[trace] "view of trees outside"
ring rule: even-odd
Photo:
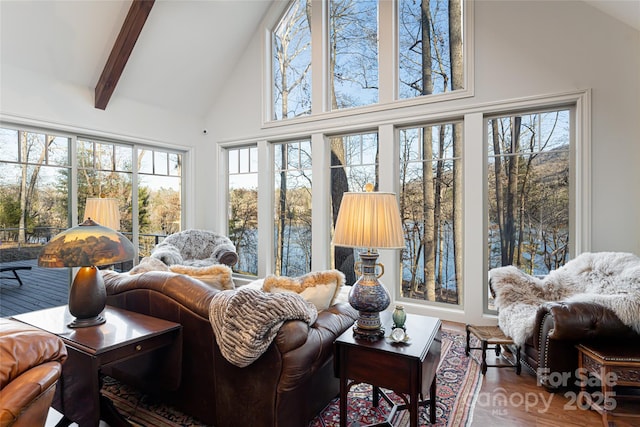
[[[274,271],[276,275],[291,276],[296,276],[309,272],[311,268],[311,217],[312,213],[311,192],[312,179],[311,172],[312,163],[311,158],[311,140],[303,140],[274,145],[275,173],[275,187],[274,192],[275,208],[274,227],[275,231],[274,248],[275,260]]]
[[[402,280],[401,297],[452,304],[462,304],[462,277],[462,178],[460,146],[462,142],[461,138],[454,138],[455,129],[460,123],[447,123],[400,130],[400,211],[405,237],[405,249],[402,253]]]
[[[311,18],[311,3],[304,0],[293,1],[278,25],[272,33],[272,62],[273,84],[272,92],[273,100],[273,119],[277,120],[311,114],[311,30],[310,26]]]
[[[149,255],[154,246],[161,241],[164,236],[181,231],[182,194],[182,154],[158,150],[144,149],[138,148],[137,152],[138,170],[138,216],[140,239],[139,243],[140,255],[145,256]]]
[[[376,192],[378,188],[378,133],[370,133],[331,137],[331,182],[332,236],[344,192],[363,192],[365,184],[372,183]],[[354,269],[354,264],[358,260],[358,254],[361,249],[346,248],[335,246],[333,252],[332,266],[345,274],[347,284],[353,284],[357,278]]]
[[[70,159],[70,138],[41,133],[22,131],[14,129],[0,128],[0,250],[2,262],[36,258],[42,245],[59,232],[67,228],[70,222],[68,206]],[[20,253],[14,250],[20,248]]]
[[[331,84],[331,109],[340,109],[370,105],[378,103],[378,0],[331,0],[329,16],[329,80]]]
[[[78,205],[78,224],[83,221],[87,198],[113,198],[117,200],[121,218],[119,232],[128,233],[130,239],[133,226],[132,221],[132,211],[131,206],[132,202],[133,156],[133,147],[79,139],[77,143],[78,175],[77,201]]]
[[[402,207],[407,231],[407,249],[403,255],[404,273],[403,296],[457,304],[461,302],[460,265],[461,254],[455,254],[462,246],[460,227],[454,227],[454,218],[460,214],[452,206],[461,206],[461,193],[453,191],[454,183],[460,184],[462,172],[452,166],[455,159],[461,157],[462,124],[458,123],[404,131],[401,144],[410,145],[418,141],[420,158],[401,158],[407,173],[402,179],[402,191],[407,191]],[[458,0],[400,0],[398,4],[399,84],[400,98],[432,95],[462,89],[464,84],[462,21],[462,2]],[[327,63],[330,103],[332,111],[378,103],[378,0],[331,0],[329,4],[328,29],[329,58]],[[311,49],[321,48],[311,46],[310,5],[307,1],[293,1],[273,33],[272,54],[274,118],[279,119],[310,114],[311,96]],[[369,178],[377,185],[377,134],[328,138],[331,145],[331,203],[334,222],[344,191],[362,191],[362,181]],[[276,230],[285,230],[296,202],[291,197],[299,192],[288,191],[297,187],[287,182],[287,172],[277,169]],[[346,248],[335,248],[333,264],[352,279],[354,250]],[[285,233],[278,231],[276,243],[276,272],[284,275]],[[287,164],[284,158],[288,150],[276,148],[276,158],[282,166]],[[414,204],[422,206],[420,211],[409,214]],[[409,170],[414,166],[425,173]],[[310,252],[310,238],[305,244]]]
[[[232,268],[235,273],[257,276],[258,269],[258,155],[256,146],[238,148],[228,149],[228,168],[229,172],[228,183],[229,197],[228,236],[234,243],[239,260]]]
[[[565,264],[569,257],[570,155],[570,112],[565,110],[491,118],[487,123],[488,143],[488,229],[489,269],[509,265],[515,265],[529,274],[542,275]]]
[[[83,220],[86,201],[88,197],[106,197],[118,199],[121,217],[120,231],[131,239],[133,228],[133,158],[138,162],[138,196],[136,209],[138,216],[140,238],[138,243],[141,256],[148,255],[153,247],[163,236],[180,230],[182,154],[133,148],[132,146],[78,138],[76,142],[77,160],[77,182],[71,182],[71,156],[72,138],[6,128],[0,128],[0,231],[2,262],[37,258],[41,246],[58,233],[71,225],[71,189],[74,185],[77,193],[77,216],[79,224]],[[19,254],[14,248],[20,248]]]
[[[463,45],[462,0],[399,0],[399,21],[398,26],[399,48],[399,98],[404,99],[427,95],[449,92],[453,90],[463,89]]]

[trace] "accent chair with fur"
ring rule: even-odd
[[[578,354],[575,344],[595,341],[612,343],[625,339],[640,340],[640,257],[633,254],[620,252],[582,253],[542,279],[529,275],[512,266],[493,268],[489,273],[491,290],[495,297],[499,326],[508,335],[522,348],[523,364],[536,372],[539,382],[549,390],[576,386],[575,376],[578,365]]]

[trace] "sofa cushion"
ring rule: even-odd
[[[282,276],[269,275],[265,278],[262,286],[264,291],[273,293],[284,292],[293,292],[298,294],[308,301],[314,304],[318,311],[325,310],[333,304],[340,290],[345,282],[345,277],[343,273],[337,270],[325,270],[327,271],[312,272],[299,277],[293,278]]]

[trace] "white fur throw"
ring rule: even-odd
[[[282,325],[287,320],[302,320],[311,325],[317,320],[317,311],[314,305],[307,302],[296,293],[266,293],[257,289],[243,287],[235,291],[223,291],[215,295],[212,299],[209,312],[209,317],[218,345],[223,356],[231,363],[239,367],[246,367],[258,358],[266,351]]]
[[[583,253],[541,279],[524,273],[513,266],[495,268],[489,271],[490,282],[495,295],[495,305],[499,312],[498,319],[500,328],[518,345],[522,345],[533,334],[536,313],[539,306],[546,301],[585,302],[600,304],[612,310],[622,322],[640,333],[640,257],[630,253],[616,252],[599,252],[597,253]]]
[[[237,262],[238,258],[235,247],[229,238],[223,235],[206,230],[188,229],[168,236],[160,243],[153,248],[151,257],[159,259],[169,266],[175,264],[199,267],[205,267],[214,264],[222,264],[233,265]]]

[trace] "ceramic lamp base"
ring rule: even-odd
[[[106,290],[102,276],[96,267],[82,267],[78,271],[71,287],[68,305],[69,311],[76,319],[67,325],[71,328],[80,328],[98,325],[106,322],[101,314],[106,305]]]

